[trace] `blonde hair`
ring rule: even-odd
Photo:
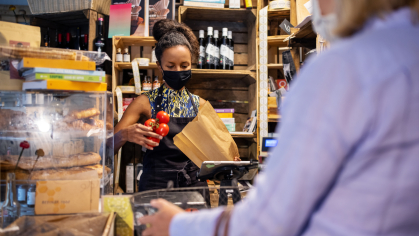
[[[385,14],[404,7],[410,7],[413,13],[414,18],[413,21],[418,22],[419,20],[419,0],[336,0],[337,6],[338,26],[335,30],[336,34],[341,37],[347,37],[352,35],[361,29],[370,17],[374,16],[383,17]]]

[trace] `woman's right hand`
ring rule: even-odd
[[[128,126],[126,129],[126,141],[127,141],[138,144],[152,151],[154,146],[155,147],[159,145],[159,144],[147,138],[148,137],[153,137],[161,140],[163,137],[159,135],[154,132],[153,131],[151,127],[147,127],[141,124],[135,124]]]

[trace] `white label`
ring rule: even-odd
[[[240,8],[240,1],[238,0],[230,0],[229,3],[229,8],[236,9]]]
[[[27,205],[35,205],[35,192],[28,192],[27,195]]]
[[[218,60],[220,57],[220,51],[219,47],[215,47],[217,46],[213,47],[215,48],[215,56]]]
[[[122,62],[122,54],[117,54],[116,57],[116,62]]]
[[[206,49],[206,53],[210,55],[211,56],[215,56],[215,49],[214,45],[210,44],[208,44]]]
[[[128,54],[124,54],[124,62],[130,62],[130,55]]]
[[[225,45],[221,45],[220,50],[220,55],[222,56],[229,57],[228,50],[229,50],[227,46]]]
[[[204,46],[200,46],[200,55],[198,56],[202,57],[205,57],[205,50]]]
[[[126,192],[129,193],[133,193],[134,191],[134,178],[133,180],[134,173],[133,175],[134,167],[132,166],[127,166],[126,169]]]
[[[22,188],[18,188],[17,193],[17,197],[18,201],[26,201],[26,189]]]

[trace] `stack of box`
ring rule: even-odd
[[[23,83],[22,90],[61,90],[94,91],[106,91],[107,87],[105,75],[105,71],[95,71],[96,67],[95,62],[87,61],[64,60],[54,59],[28,58],[23,58],[19,64],[18,69],[22,74],[26,81]]]
[[[230,132],[234,132],[236,131],[235,124],[235,118],[233,118],[234,109],[232,108],[227,108],[225,109],[215,109],[215,110],[217,114],[221,119],[226,126],[227,128]]]

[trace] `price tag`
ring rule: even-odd
[[[291,28],[295,28],[294,27],[286,18],[279,26],[281,29],[289,35],[291,34]]]
[[[141,85],[139,71],[139,67],[136,59],[132,61],[132,66],[134,77],[135,93],[136,94],[138,95],[141,94]]]

